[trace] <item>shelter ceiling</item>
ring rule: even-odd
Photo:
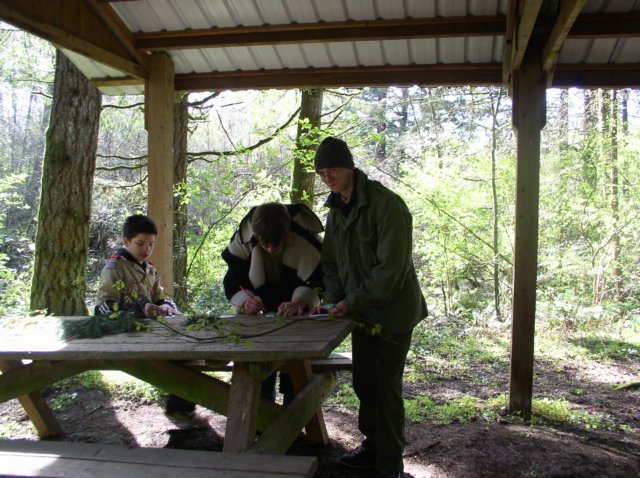
[[[535,46],[541,53],[549,87],[640,87],[640,0],[193,0],[0,0],[0,19],[49,40],[64,51],[79,68],[107,94],[142,93],[147,75],[149,54],[167,53],[175,63],[175,88],[184,91],[240,89],[387,86],[496,85],[509,83],[526,50]]]

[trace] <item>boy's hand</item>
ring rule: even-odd
[[[265,307],[264,303],[260,297],[256,296],[252,296],[247,299],[244,305],[245,311],[250,314],[258,314],[265,311]]]
[[[278,307],[277,314],[280,316],[289,317],[294,316],[301,315],[303,311],[306,304],[303,300],[298,299],[290,302],[284,302]]]

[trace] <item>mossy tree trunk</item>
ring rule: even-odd
[[[55,315],[82,315],[88,313],[85,300],[86,284],[85,280],[88,251],[88,236],[101,104],[101,94],[61,52],[57,51],[53,104],[46,138],[36,239],[35,260],[32,280],[30,309],[43,310]]]
[[[187,204],[185,200],[187,192],[187,158],[188,122],[188,94],[177,94],[174,106],[174,239],[173,243],[174,253],[173,259],[174,281],[174,299],[182,310],[187,301],[186,275],[187,263],[187,245],[186,241],[187,223]]]
[[[319,141],[319,131],[322,107],[323,89],[302,90],[301,109],[299,117],[296,141],[296,149],[294,153],[294,164],[290,197],[292,202],[304,202],[308,207],[313,208],[315,177],[315,172],[313,168],[313,156]]]

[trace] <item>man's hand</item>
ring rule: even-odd
[[[256,296],[248,297],[244,305],[244,309],[246,313],[251,314],[258,314],[265,311],[265,306],[263,301],[260,297]]]
[[[144,312],[147,317],[166,316],[175,315],[177,312],[173,307],[168,304],[156,305],[151,303],[147,303],[144,307]]]
[[[345,316],[348,315],[349,311],[344,301],[341,301],[334,305],[330,310],[329,308],[329,315],[337,317],[341,316]]]
[[[301,315],[303,311],[306,304],[303,300],[298,299],[290,302],[283,302],[279,307],[277,311],[277,315],[287,317],[296,316]]]

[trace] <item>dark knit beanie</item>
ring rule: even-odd
[[[314,167],[316,171],[326,168],[342,167],[343,168],[354,169],[354,163],[352,154],[346,142],[334,137],[327,137],[319,145],[315,154],[314,163]]]

